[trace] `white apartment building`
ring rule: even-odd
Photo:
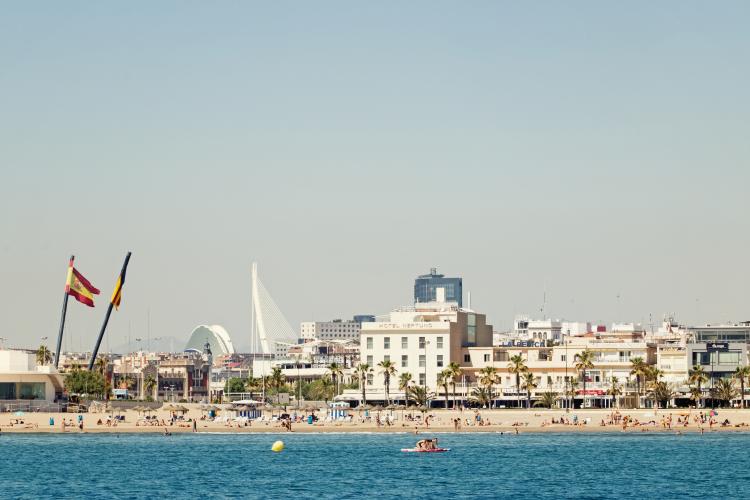
[[[301,322],[300,327],[301,337],[305,343],[316,340],[355,340],[359,338],[361,323],[351,320],[344,321],[337,318],[336,320],[324,322]]]
[[[514,336],[520,340],[542,341],[553,340],[560,340],[562,333],[562,322],[558,320],[547,319],[539,320],[531,319],[525,316],[519,316],[514,319],[514,328],[513,330]]]
[[[378,366],[384,360],[395,362],[397,373],[391,380],[390,389],[391,399],[404,400],[404,393],[398,389],[398,379],[401,373],[410,373],[415,385],[426,386],[429,392],[443,391],[436,384],[438,374],[452,362],[463,364],[468,358],[468,348],[476,346],[492,346],[492,326],[486,324],[485,315],[459,308],[455,303],[431,302],[403,308],[390,312],[389,321],[363,323],[360,333],[360,361],[374,368],[367,381],[367,400],[383,401],[385,396],[384,378]],[[358,391],[353,390],[348,399],[360,399]]]
[[[624,391],[629,380],[633,382],[630,372],[632,359],[639,356],[649,363],[655,362],[654,348],[644,342],[635,342],[622,340],[615,338],[599,338],[589,336],[567,338],[564,344],[551,347],[520,345],[512,345],[488,348],[484,347],[469,348],[470,366],[463,369],[466,376],[466,380],[464,397],[470,397],[472,387],[476,387],[480,369],[492,365],[498,372],[499,383],[495,388],[496,398],[500,406],[515,406],[520,401],[525,401],[526,391],[517,392],[515,375],[509,369],[510,357],[520,354],[523,358],[525,365],[536,376],[537,388],[532,391],[532,400],[541,393],[549,391],[562,395],[566,389],[566,380],[579,380],[576,399],[579,406],[584,403],[588,406],[608,406],[612,403],[606,391],[611,385],[611,378],[616,376]],[[586,371],[586,393],[583,392],[582,378],[575,368],[576,355],[587,348],[594,353],[593,368]]]

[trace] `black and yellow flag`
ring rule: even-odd
[[[110,300],[111,304],[114,305],[116,310],[118,310],[121,302],[122,294],[122,289],[124,285],[125,281],[126,273],[127,268],[131,254],[131,252],[128,252],[116,285]]]

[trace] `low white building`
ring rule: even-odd
[[[63,376],[52,366],[48,365],[43,366],[37,365],[35,353],[19,350],[4,349],[0,351],[0,406],[15,402],[54,402],[57,395],[62,395],[64,388]]]

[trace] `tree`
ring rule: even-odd
[[[399,377],[399,390],[403,391],[404,393],[405,406],[409,407],[408,406],[409,400],[409,391],[411,382],[413,382],[411,373],[407,372],[403,372]]]
[[[700,407],[704,406],[703,401],[701,385],[708,382],[708,376],[703,367],[699,365],[695,365],[692,369],[689,370],[689,376],[688,380],[689,384],[694,384],[701,396],[698,401],[700,402]]]
[[[656,408],[659,408],[660,402],[664,408],[668,407],[669,403],[674,397],[675,394],[670,384],[662,381],[656,381],[651,384],[648,395],[654,402]]]
[[[452,387],[453,403],[453,408],[456,408],[456,385],[458,380],[461,375],[461,368],[459,364],[455,362],[448,363],[447,369],[450,374],[450,382]]]
[[[282,388],[285,384],[285,378],[282,373],[281,368],[275,366],[272,370],[270,377],[270,382],[271,386],[276,390],[277,398],[277,403],[280,403],[280,392]]]
[[[128,374],[125,374],[120,377],[118,384],[121,389],[131,390],[135,383],[135,382],[132,376]]]
[[[435,399],[435,394],[426,390],[425,386],[415,385],[409,388],[410,396],[415,403],[419,406],[428,406],[431,400]]]
[[[622,386],[619,382],[617,376],[612,376],[610,380],[610,386],[608,390],[607,389],[607,394],[611,395],[614,399],[616,408],[620,407],[619,397],[622,393]]]
[[[482,407],[488,406],[491,402],[491,396],[490,391],[487,387],[483,386],[478,386],[473,389],[471,394],[470,399],[475,402]]]
[[[702,390],[696,387],[691,387],[690,390],[690,398],[694,401],[696,408],[698,407],[699,403],[702,399]]]
[[[517,398],[520,393],[520,375],[528,369],[521,354],[510,356],[510,361],[508,365],[508,368],[511,373],[515,374],[517,405],[520,408],[520,400]]]
[[[334,387],[334,392],[337,396],[339,393],[339,387],[341,378],[343,375],[343,371],[340,365],[335,362],[331,362],[327,368],[330,373],[331,377]]]
[[[367,377],[373,370],[368,364],[364,363],[360,363],[355,369],[357,373],[360,383],[362,394],[362,404],[366,404],[366,393]]]
[[[479,383],[483,386],[487,387],[489,395],[491,405],[493,398],[493,386],[497,381],[497,371],[495,367],[491,366],[487,366],[479,370]]]
[[[531,371],[525,371],[522,375],[522,388],[526,390],[527,398],[527,409],[530,409],[531,405],[531,391],[537,388],[538,384],[538,380]]]
[[[448,408],[449,395],[448,386],[450,382],[451,378],[451,371],[447,368],[438,373],[437,380],[437,385],[442,387],[444,391],[445,404],[445,408]]]
[[[572,400],[573,404],[572,405],[574,409],[575,407],[575,400],[577,393],[577,389],[579,385],[579,381],[575,378],[571,378],[569,382],[569,396]]]
[[[738,366],[732,376],[739,381],[740,385],[740,392],[741,408],[746,408],[745,399],[745,380],[750,377],[750,366]]]
[[[95,371],[91,371],[79,369],[74,369],[66,374],[64,384],[66,391],[70,394],[88,394],[103,397],[105,393],[105,381],[101,374]]]
[[[548,408],[552,408],[556,404],[558,396],[557,392],[548,391],[541,393],[539,400],[534,403],[534,406],[542,406]]]
[[[150,393],[151,397],[156,398],[154,395],[154,390],[157,386],[157,382],[155,378],[151,375],[147,375],[144,381],[144,388],[147,393]]]
[[[386,404],[390,404],[389,394],[390,386],[390,382],[391,376],[395,375],[397,370],[395,365],[392,361],[388,360],[384,360],[377,364],[380,368],[380,372],[383,373],[385,390]]]
[[[586,397],[586,371],[594,367],[593,361],[594,353],[590,349],[586,348],[584,351],[575,355],[575,367],[582,379],[583,385],[583,407],[585,407]]]
[[[334,385],[332,380],[329,376],[325,376],[320,379],[316,380],[310,384],[308,391],[308,395],[311,399],[327,401],[333,397],[334,391]]]
[[[636,407],[640,409],[641,385],[641,379],[647,366],[642,357],[635,357],[631,359],[631,366],[630,375],[634,375],[636,379],[636,386],[637,394]]]
[[[245,391],[245,385],[246,383],[244,379],[237,377],[230,377],[225,384],[225,390],[224,388],[226,394],[233,393],[241,393]]]
[[[737,391],[734,385],[734,380],[730,378],[722,378],[717,381],[713,390],[712,398],[718,399],[723,403],[722,406],[727,405],[731,402],[731,400],[737,397]]]
[[[52,362],[53,358],[52,352],[47,348],[47,346],[42,344],[36,351],[36,363],[43,366],[48,364]]]

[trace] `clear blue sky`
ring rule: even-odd
[[[294,327],[301,321],[382,312],[411,300],[413,278],[433,266],[450,275],[462,275],[474,303],[497,327],[508,327],[515,313],[538,313],[546,289],[548,315],[576,320],[643,321],[674,311],[685,323],[748,319],[749,233],[750,4],[746,2],[155,2],[6,2],[0,21],[0,255],[2,331],[12,345],[35,346],[41,336],[56,337],[67,257],[75,252],[80,270],[104,291],[95,310],[71,303],[68,326],[75,346],[91,347],[125,251],[134,251],[122,306],[110,324],[111,344],[143,333],[149,308],[153,335],[186,337],[196,323],[221,323],[241,347],[249,344],[249,268],[259,260],[262,278]]]

